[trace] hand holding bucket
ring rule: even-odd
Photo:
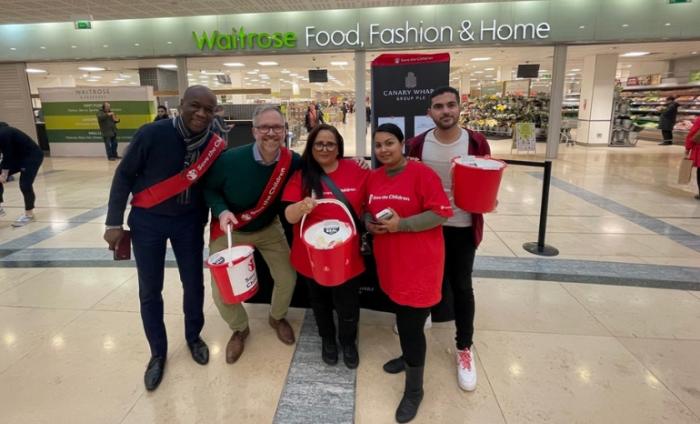
[[[231,224],[229,224],[226,231],[227,237],[227,249],[213,254],[208,259],[207,264],[211,271],[214,280],[216,284],[223,302],[229,304],[236,304],[244,302],[253,296],[258,291],[256,268],[254,260],[254,248],[250,245],[244,245],[232,246]]]
[[[304,231],[307,214],[303,215],[300,225],[299,236],[306,248],[315,281],[324,286],[338,286],[351,278],[349,265],[353,249],[357,247],[352,241],[357,235],[357,230],[351,213],[343,203],[335,199],[318,199],[316,204],[330,204],[340,207],[348,217],[349,225],[345,222],[334,219],[327,219],[314,224]]]

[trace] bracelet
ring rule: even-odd
[[[105,229],[107,230],[118,229],[123,229],[123,226],[121,225],[106,225]]]

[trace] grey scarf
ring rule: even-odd
[[[186,150],[183,167],[183,171],[186,169],[198,160],[201,152],[201,148],[207,143],[211,135],[211,125],[204,131],[198,134],[192,134],[190,130],[185,126],[184,122],[180,116],[173,118],[173,125],[184,140],[186,145]],[[178,203],[184,205],[190,203],[190,189],[188,189],[179,194]]]

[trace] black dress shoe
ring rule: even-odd
[[[337,345],[334,339],[330,338],[322,338],[322,359],[326,364],[331,365],[336,365],[338,361],[338,350]]]
[[[343,346],[343,361],[348,369],[354,369],[358,367],[359,363],[359,354],[355,343],[350,344]]]
[[[193,360],[199,364],[204,365],[208,363],[209,359],[209,351],[208,347],[204,341],[200,337],[194,342],[188,344]]]
[[[165,361],[166,361],[164,357],[154,356],[150,360],[147,366],[146,371],[144,375],[144,382],[145,386],[148,391],[152,391],[156,389],[159,385],[162,379],[165,367]]]

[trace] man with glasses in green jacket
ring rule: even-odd
[[[300,156],[284,147],[285,133],[285,118],[276,106],[264,105],[255,110],[253,117],[253,135],[256,142],[224,152],[206,175],[204,195],[208,205],[212,211],[211,233],[209,251],[214,253],[227,248],[227,227],[232,228],[233,245],[247,244],[254,246],[262,255],[269,268],[274,282],[269,319],[270,326],[275,329],[278,338],[284,343],[290,345],[295,342],[294,331],[285,318],[292,298],[296,282],[296,273],[289,262],[290,251],[279,216],[281,194],[288,179],[300,165]],[[233,333],[226,347],[226,363],[235,363],[241,355],[249,330],[247,314],[242,304],[228,304],[223,302],[215,282],[212,277],[212,290],[214,301],[221,315],[228,324]]]

